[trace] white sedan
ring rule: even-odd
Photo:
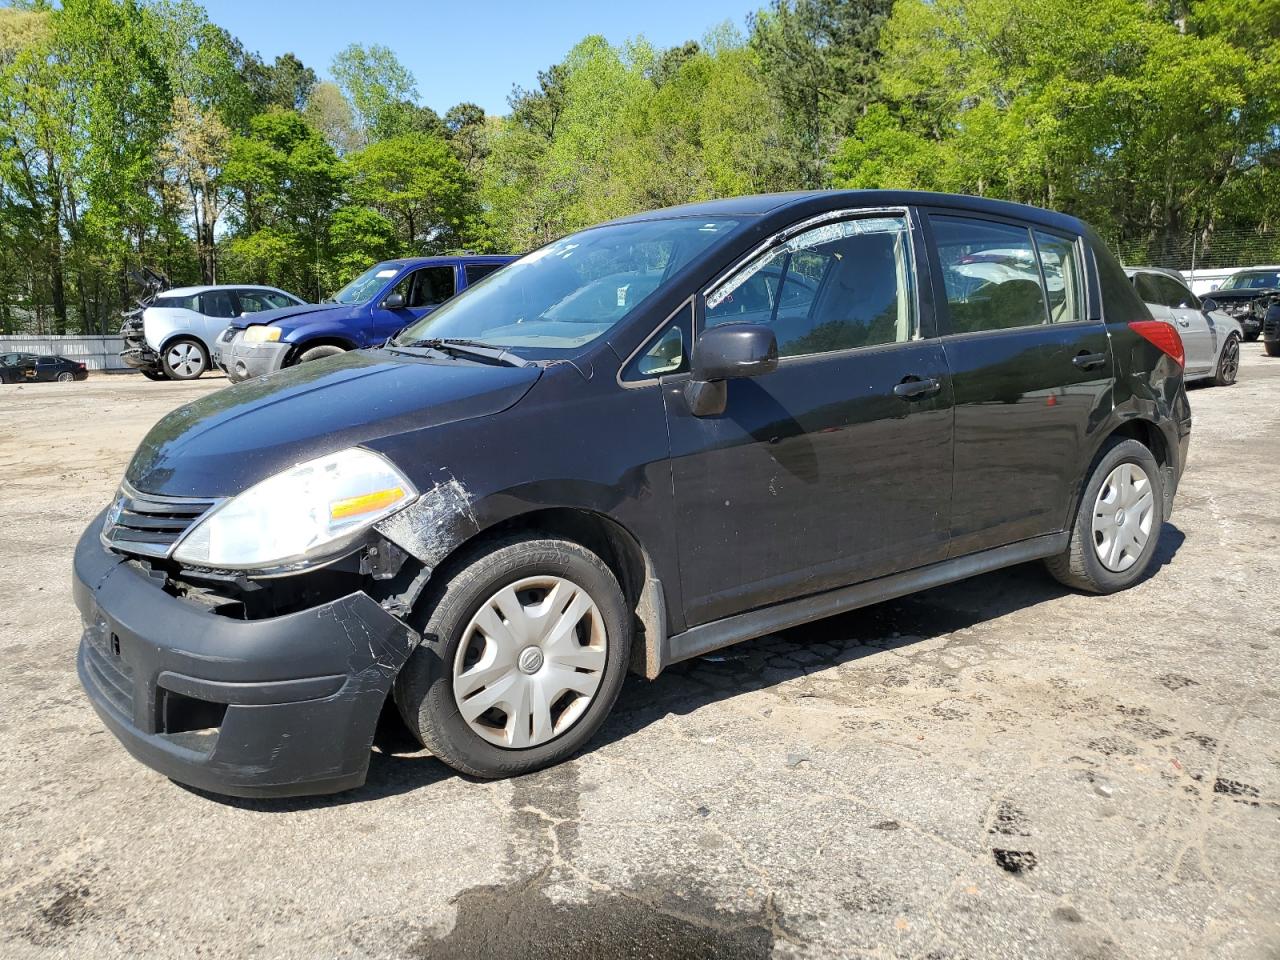
[[[1238,374],[1240,345],[1243,335],[1242,328],[1236,320],[1220,310],[1211,298],[1202,299],[1193,293],[1177,271],[1153,267],[1125,268],[1138,294],[1147,305],[1155,319],[1164,320],[1175,326],[1181,337],[1185,352],[1185,380],[1212,379],[1216,385],[1223,386],[1234,383]]]

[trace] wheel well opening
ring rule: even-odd
[[[177,333],[170,336],[163,341],[158,352],[162,356],[171,346],[180,341],[184,341],[193,343],[200,347],[207,357],[209,352],[208,349],[200,338],[193,333]]]
[[[1168,448],[1163,435],[1157,426],[1149,421],[1137,419],[1128,421],[1116,428],[1110,436],[1115,437],[1124,437],[1138,441],[1150,450],[1158,465],[1162,470],[1166,470],[1170,465]]]
[[[548,508],[516,516],[487,528],[478,535],[457,548],[472,547],[477,543],[518,533],[533,532],[550,537],[575,541],[598,555],[616,576],[629,606],[635,607],[644,586],[646,563],[642,548],[623,527],[607,517],[588,511],[570,508]]]
[[[333,346],[345,351],[354,349],[353,344],[340,338],[334,337],[320,337],[304,341],[296,345],[289,351],[287,365],[295,363],[302,353],[313,348],[323,346]]]

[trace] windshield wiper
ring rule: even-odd
[[[427,348],[443,352],[466,356],[473,356],[496,361],[503,364],[515,367],[523,367],[531,362],[511,353],[505,348],[497,348],[481,342],[457,338],[427,338],[392,345],[404,348]]]

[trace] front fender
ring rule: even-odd
[[[338,342],[344,345],[346,349],[355,349],[372,345],[367,342],[368,325],[359,316],[348,316],[344,318],[335,318],[323,316],[303,323],[283,333],[281,341],[297,347],[311,341],[321,339]]]

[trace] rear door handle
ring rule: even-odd
[[[939,392],[941,388],[941,381],[936,378],[920,378],[911,374],[893,387],[894,396],[908,400],[931,396]]]
[[[1082,353],[1073,358],[1073,363],[1080,369],[1090,369],[1104,365],[1108,356],[1104,353]]]
[[[1186,327],[1190,327],[1190,320],[1182,318],[1177,318],[1177,323],[1181,326]]]

